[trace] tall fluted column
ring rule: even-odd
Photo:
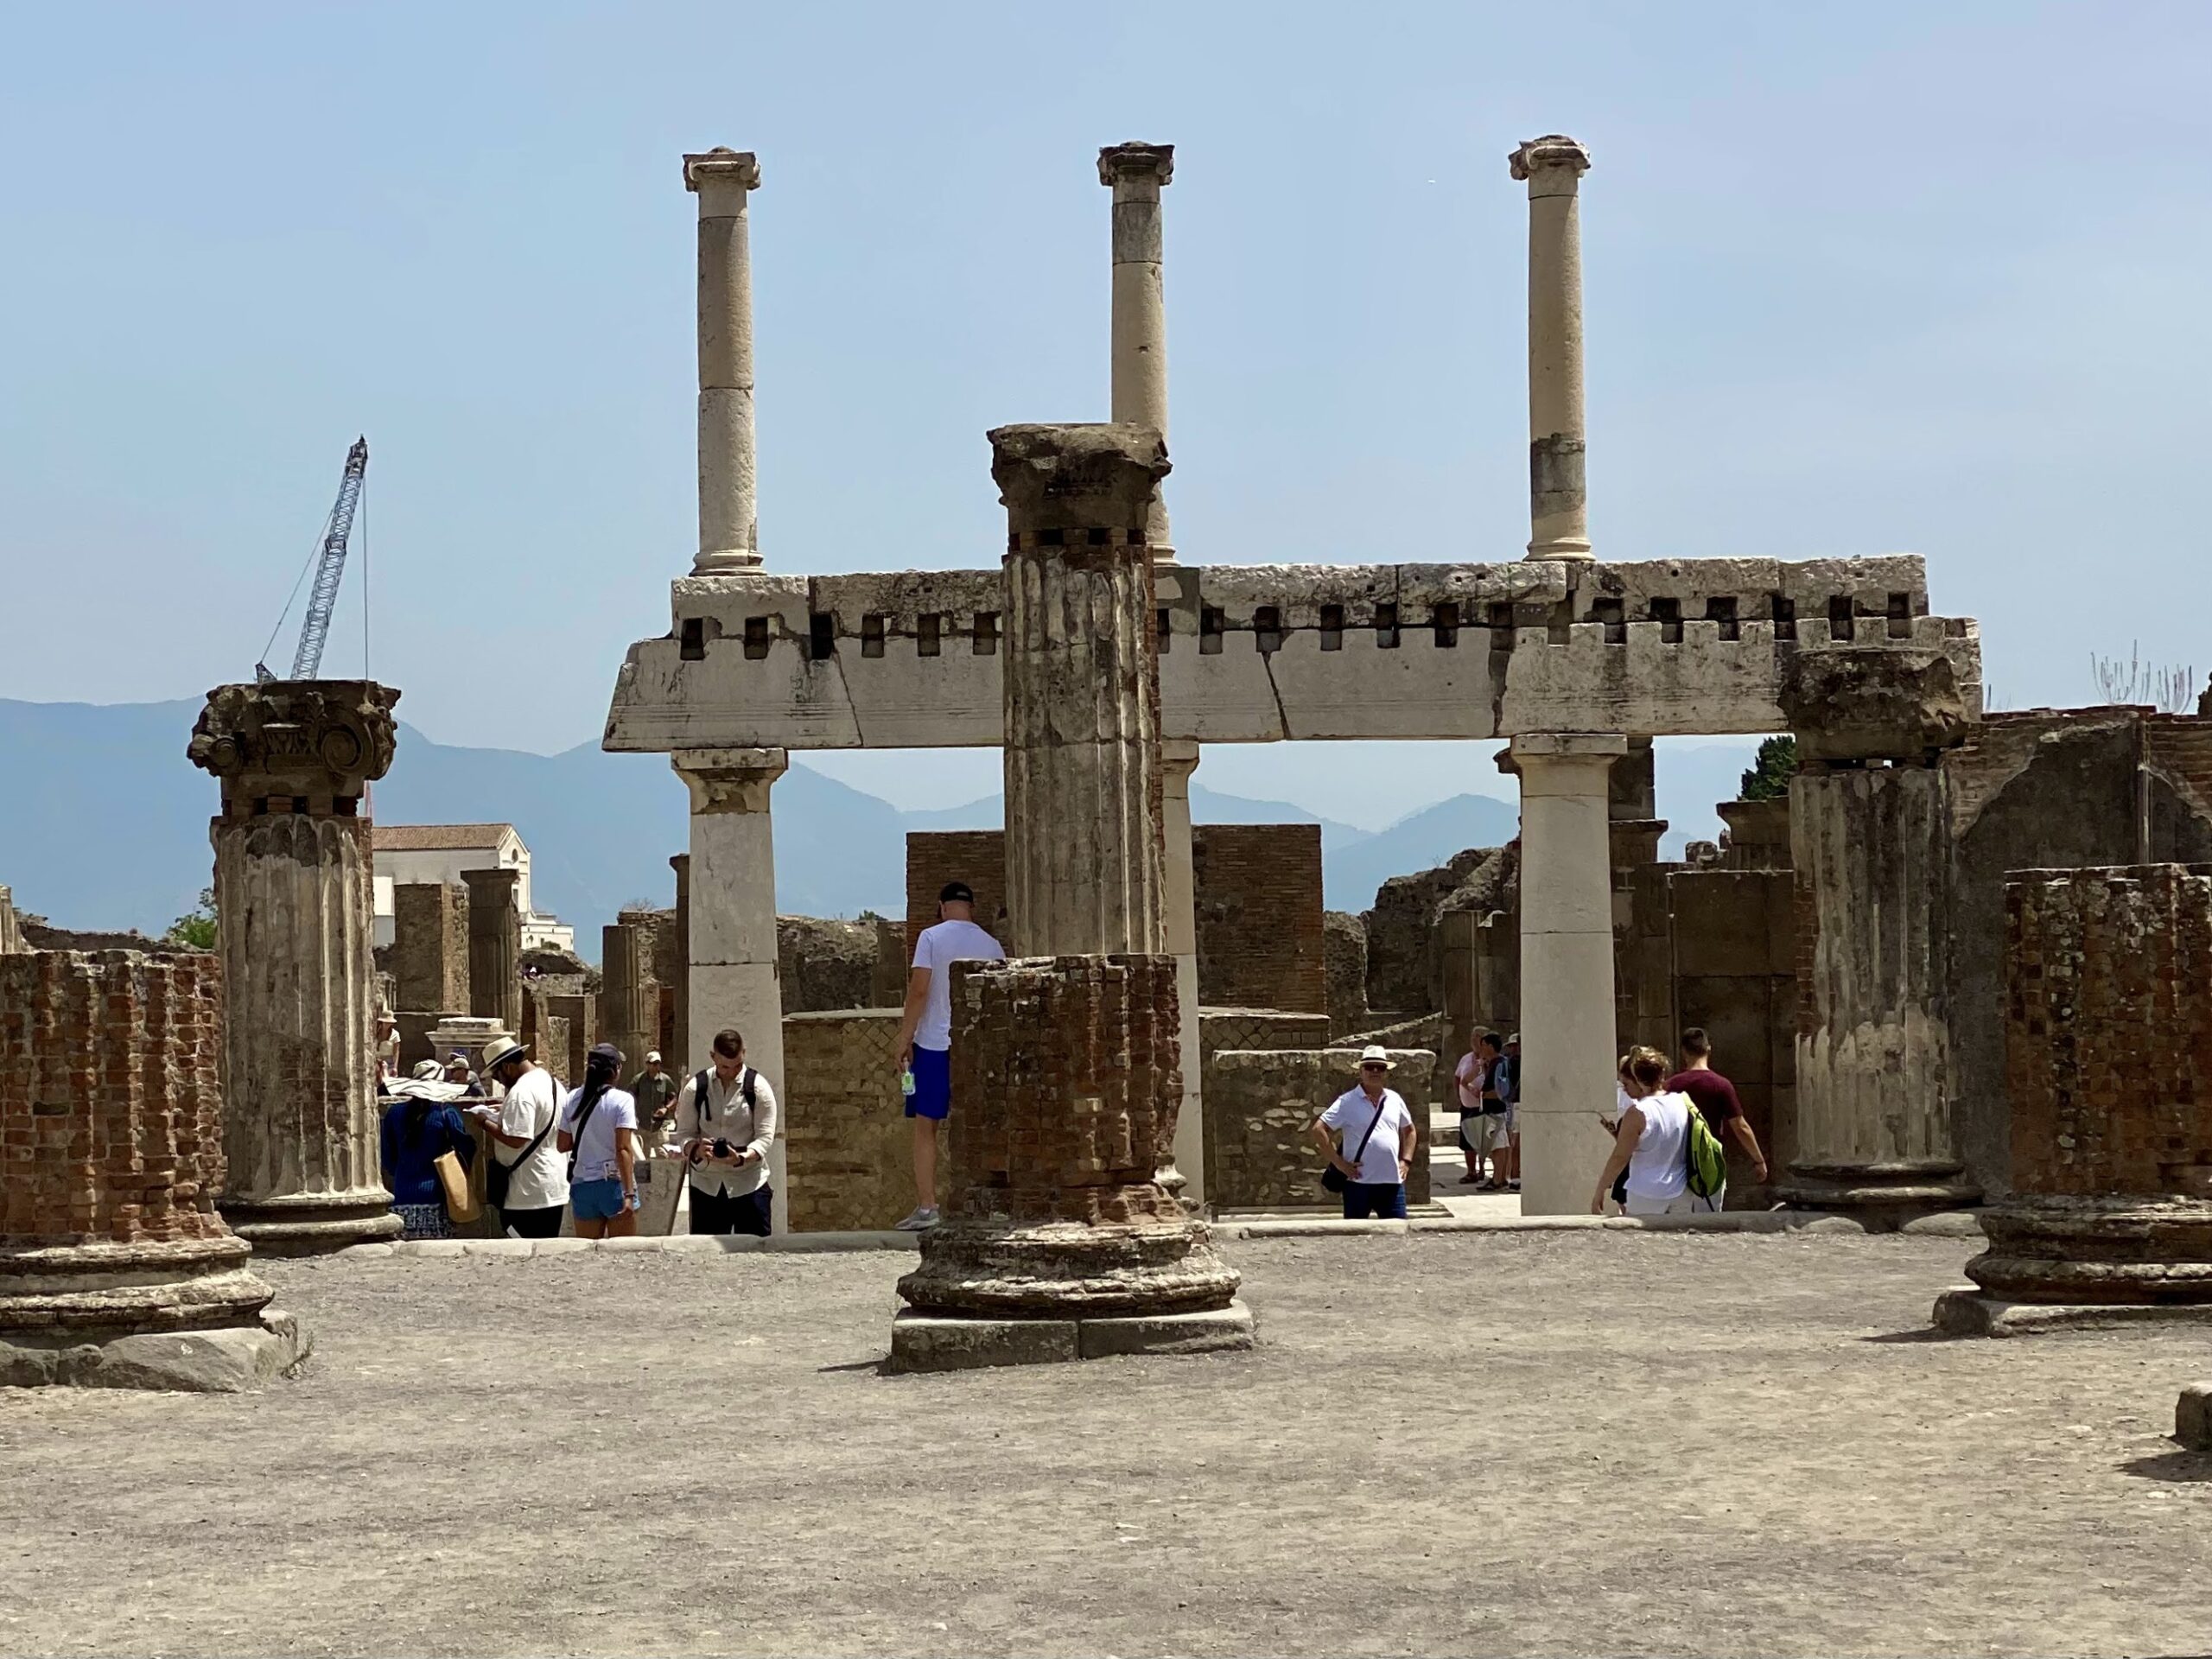
[[[1159,1179],[1173,1157],[1183,1092],[1178,963],[1166,949],[1162,763],[1146,509],[1168,466],[1160,435],[1147,427],[1007,426],[988,434],[1010,532],[1004,562],[1006,859],[1014,959],[953,965],[951,1161],[958,1175],[944,1224],[922,1236],[920,1265],[899,1283],[910,1310],[893,1323],[893,1368],[933,1369],[1249,1345],[1251,1318],[1233,1299],[1238,1276],[1213,1254],[1205,1223],[1189,1217]]]
[[[523,998],[520,974],[521,916],[516,901],[519,872],[510,868],[467,869],[461,872],[468,896],[469,1012],[476,1017],[497,1020],[508,1035],[519,1035]]]
[[[789,764],[782,748],[677,750],[671,760],[691,793],[687,1030],[702,1055],[715,1032],[733,1026],[744,1036],[747,1061],[785,1097],[771,791]],[[773,1230],[786,1231],[788,1213],[784,1135],[781,1130],[770,1152]]]
[[[755,155],[721,148],[684,157],[684,183],[698,198],[697,350],[698,357],[698,502],[700,539],[695,575],[757,568],[761,562],[758,549],[753,361],[747,198],[761,180]]]
[[[1801,1006],[1796,1046],[1797,1153],[1782,1196],[1795,1205],[1883,1213],[1973,1202],[1978,1190],[1965,1179],[1956,1144],[1948,1019],[1950,900],[1948,774],[1938,766],[1912,762],[1881,766],[1805,764],[1791,783],[1790,817],[1799,939]]]
[[[1522,1214],[1586,1214],[1609,1148],[1596,1116],[1612,1099],[1615,1064],[1614,944],[1610,849],[1609,780],[1613,760],[1627,752],[1627,739],[1620,734],[1536,734],[1514,738],[1510,755],[1520,777],[1522,1078],[1519,1109]]]
[[[1165,949],[1175,957],[1182,1065],[1182,1104],[1174,1135],[1173,1170],[1163,1173],[1163,1181],[1189,1205],[1202,1209],[1205,1202],[1205,1136],[1192,842],[1190,782],[1201,755],[1200,746],[1192,740],[1162,740]]]
[[[281,681],[220,686],[210,694],[187,753],[222,784],[222,813],[210,826],[215,856],[214,893],[228,1002],[222,1048],[226,1185],[220,1206],[233,1229],[265,1253],[304,1254],[397,1234],[401,1224],[380,1182],[373,1021],[377,981],[372,958],[372,863],[369,820],[359,813],[366,785],[385,774],[394,754],[396,691],[368,681]]]
[[[665,1057],[674,1074],[688,1075],[694,1071],[689,1009],[689,987],[690,953],[690,856],[689,853],[672,855],[669,861],[675,877],[676,946],[677,982],[676,985],[673,1052]]]
[[[1164,865],[1159,697],[1151,563],[1142,529],[1152,481],[1167,470],[1163,447],[1147,429],[1108,426],[1011,426],[993,430],[994,470],[1009,510],[1009,545],[1003,562],[1007,644],[1003,664],[1007,902],[1016,935],[1009,948],[1020,955],[1160,951],[1163,948]]]
[[[1586,518],[1583,324],[1578,198],[1580,176],[1590,167],[1589,153],[1576,141],[1562,135],[1550,135],[1526,142],[1510,156],[1511,176],[1528,184],[1529,206],[1528,345],[1532,533],[1527,556],[1533,559],[1586,559],[1592,556]]]
[[[1128,142],[1100,149],[1099,181],[1112,190],[1110,366],[1110,421],[1151,428],[1165,441],[1168,434],[1168,411],[1161,190],[1173,181],[1173,146]],[[1173,563],[1175,557],[1164,499],[1155,490],[1145,527],[1155,562]]]

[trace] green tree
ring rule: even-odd
[[[1781,798],[1788,796],[1790,779],[1797,770],[1798,763],[1794,735],[1782,734],[1764,739],[1757,753],[1754,766],[1741,774],[1738,799],[1749,802]]]
[[[163,937],[168,943],[200,950],[213,950],[216,945],[217,931],[213,889],[210,887],[201,890],[194,909],[171,924]]]

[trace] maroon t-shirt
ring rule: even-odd
[[[1732,1084],[1724,1076],[1708,1068],[1681,1071],[1669,1078],[1663,1087],[1668,1090],[1685,1093],[1701,1109],[1715,1135],[1722,1134],[1728,1121],[1743,1117],[1743,1109]]]

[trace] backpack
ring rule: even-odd
[[[1726,1156],[1721,1142],[1713,1131],[1702,1110],[1694,1100],[1689,1102],[1685,1139],[1685,1160],[1688,1192],[1697,1198],[1713,1200],[1724,1190],[1727,1179]]]
[[[694,1081],[696,1119],[699,1128],[703,1129],[713,1110],[708,1090],[710,1071],[702,1069],[696,1074]],[[742,1069],[740,1080],[740,1093],[749,1112],[757,1109],[756,1080],[758,1073],[748,1065]]]

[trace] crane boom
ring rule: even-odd
[[[367,454],[366,437],[361,436],[349,450],[339,491],[327,524],[290,676],[295,680],[315,677],[320,666],[342,575],[353,520],[365,480]]]

